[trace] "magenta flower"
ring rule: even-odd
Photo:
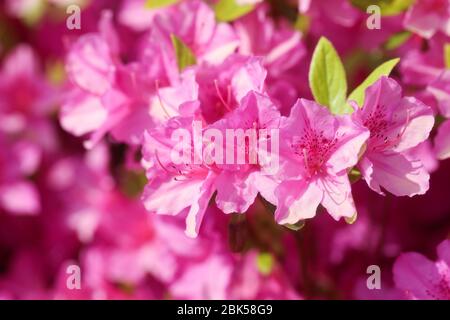
[[[203,151],[199,151],[194,144],[194,140],[188,147],[188,157],[184,159],[187,163],[175,164],[172,157],[172,151],[176,149],[179,142],[171,140],[172,135],[179,129],[183,129],[189,133],[189,144],[196,134],[194,131],[199,122],[194,123],[194,117],[173,117],[164,125],[145,134],[143,150],[143,162],[147,170],[147,176],[150,181],[145,190],[143,197],[144,205],[148,211],[160,214],[175,215],[187,210],[187,235],[196,236],[206,209],[213,194],[217,192],[216,203],[226,214],[235,212],[244,213],[254,201],[259,191],[271,200],[275,184],[274,180],[259,172],[262,170],[258,163],[252,163],[249,159],[249,149],[247,145],[235,145],[235,151],[244,148],[245,156],[244,163],[237,163],[237,156],[228,164],[225,159],[228,145],[225,140],[226,134],[222,133],[227,129],[269,129],[278,127],[279,119],[279,114],[276,108],[267,97],[251,91],[242,101],[240,106],[220,121],[204,129],[211,130],[222,135],[222,146],[215,146],[207,152],[212,141],[207,138],[203,137],[205,144]],[[217,155],[216,150],[222,150],[222,159]],[[199,156],[199,152],[201,157],[197,163],[195,159]],[[258,140],[266,137],[256,137]]]
[[[349,116],[336,117],[330,114],[328,110],[312,101],[301,99],[293,108],[289,117],[282,122],[280,130],[280,170],[276,176],[282,181],[275,191],[278,200],[275,217],[278,222],[284,224],[294,224],[300,220],[314,217],[319,204],[323,205],[332,217],[337,220],[341,217],[353,217],[356,213],[348,177],[347,170],[356,165],[361,148],[369,136],[367,129],[352,122]]]
[[[145,128],[154,125],[153,120],[148,113],[147,105],[149,97],[155,90],[155,81],[160,74],[144,73],[136,62],[124,66],[120,61],[120,48],[118,36],[112,24],[112,17],[111,12],[104,12],[99,24],[99,32],[83,35],[73,44],[67,57],[66,67],[72,86],[66,96],[60,116],[63,128],[77,136],[83,136],[89,134],[89,139],[85,143],[86,147],[91,148],[102,139],[104,135],[110,132],[117,140],[134,144],[138,143]]]
[[[150,212],[167,215],[178,215],[187,209],[188,213],[186,233],[193,236],[197,235],[201,221],[211,198],[215,190],[214,185],[216,174],[203,164],[193,165],[189,163],[176,165],[172,162],[171,153],[178,143],[170,138],[178,130],[185,130],[191,134],[189,141],[193,135],[193,118],[173,117],[163,126],[158,127],[144,134],[143,151],[143,162],[149,182],[146,187],[142,197],[145,208]],[[190,161],[194,156],[193,147],[189,153]]]
[[[150,29],[153,24],[153,19],[159,14],[163,11],[171,9],[168,7],[164,7],[157,9],[153,9],[151,10],[146,8],[146,0],[125,0],[121,2],[121,6],[118,15],[118,21],[122,24],[136,31],[144,31]]]
[[[354,25],[358,20],[360,14],[356,8],[351,5],[352,4],[345,0],[338,0],[330,2],[326,1],[298,0],[298,8],[300,13],[314,16],[320,13],[323,15],[323,20],[328,19],[339,25],[349,27]]]
[[[444,46],[447,41],[448,43],[448,37],[441,34],[434,35],[434,37],[427,41],[427,48],[425,49],[420,47],[420,42],[416,40],[408,42],[409,45],[404,55],[401,60],[400,68],[402,75],[402,79],[403,83],[421,87],[425,87],[438,78],[445,69],[444,58]]]
[[[253,12],[235,21],[234,25],[234,29],[240,41],[238,51],[240,54],[259,57],[264,67],[267,71],[266,88],[271,97],[279,106],[282,113],[289,114],[289,110],[298,98],[310,91],[301,75],[306,75],[304,63],[303,64],[307,51],[303,42],[305,38],[299,30],[293,30],[287,20],[283,19],[279,19],[275,22],[270,18],[268,5],[262,4],[256,8]]]
[[[438,131],[434,141],[435,145],[435,149],[437,157],[442,160],[445,159],[450,158],[450,120],[447,120],[443,123],[442,123],[438,129]]]
[[[234,24],[234,28],[240,40],[238,52],[244,55],[251,55],[264,57],[263,62],[264,66],[268,69],[270,76],[277,77],[299,63],[306,54],[306,50],[302,42],[302,35],[299,31],[295,31],[290,28],[286,21],[282,20],[276,25],[268,16],[268,7],[265,5],[261,5],[250,14],[240,19]]]
[[[226,137],[223,152],[225,159],[231,153],[236,161],[228,165],[228,159],[217,166],[223,171],[218,178],[217,185],[216,205],[225,213],[246,212],[257,196],[258,192],[270,202],[275,203],[274,192],[276,185],[273,175],[278,167],[278,160],[277,156],[279,145],[278,129],[281,120],[279,111],[271,100],[266,96],[252,91],[247,96],[243,98],[240,106],[232,112],[226,115],[225,118],[211,125],[210,128],[216,128]],[[227,137],[227,130],[234,130],[234,132],[254,132],[244,142],[236,138],[236,144],[227,144],[231,141]],[[239,163],[239,153],[245,154],[245,159]]]
[[[172,86],[161,88],[151,100],[151,114],[153,118],[160,119],[182,115],[194,115],[209,125],[221,119],[228,113],[237,108],[243,98],[251,91],[263,93],[267,71],[262,65],[261,59],[256,57],[250,57],[234,54],[227,58],[223,63],[216,65],[203,64],[186,69]]]
[[[176,63],[176,57],[170,37],[173,34],[182,40],[190,49],[194,54],[199,63],[206,62],[212,64],[218,64],[222,62],[236,50],[239,42],[231,26],[226,23],[217,23],[215,17],[214,11],[205,3],[199,0],[191,0],[187,1],[183,1],[162,11],[154,17],[153,24],[151,30],[151,36],[161,48],[164,52],[163,53],[171,63]]]
[[[450,71],[445,71],[447,70],[442,69],[440,75],[430,82],[427,88],[427,91],[430,92],[437,102],[439,113],[446,118],[450,118]]]
[[[45,151],[53,151],[56,146],[53,129],[48,118],[54,105],[58,101],[56,88],[50,85],[44,76],[37,55],[30,46],[22,44],[13,49],[4,59],[0,74],[0,147],[1,151],[0,156],[0,207],[8,212],[18,214],[38,214],[41,209],[41,201],[39,192],[36,186],[29,177],[37,173]]]
[[[403,254],[398,257],[393,267],[394,279],[396,285],[399,289],[403,290],[406,296],[411,299],[438,300],[450,300],[450,241],[445,239],[437,248],[437,253],[438,257],[436,261],[432,261],[420,254],[413,252]]]
[[[450,200],[448,188],[450,168],[450,0],[413,0],[404,11],[398,6],[380,6],[382,17],[354,0],[95,0],[4,0],[0,7],[0,299],[450,299]],[[334,103],[349,94],[359,102]],[[385,57],[399,57],[377,67],[376,62]],[[355,107],[346,114],[339,113],[346,103]],[[427,250],[443,239],[435,255]],[[263,313],[271,308],[251,308],[249,312]],[[391,71],[395,80],[380,76]],[[360,90],[354,88],[368,88],[362,97]]]
[[[39,61],[36,54],[30,46],[23,44],[18,46],[5,57],[0,75],[0,130],[8,134],[22,134],[28,130],[32,132],[33,128],[42,132],[48,119],[44,118],[52,111],[52,109],[57,101],[57,91],[48,82],[44,77]]]
[[[357,165],[370,188],[383,195],[382,187],[397,196],[424,194],[429,188],[429,175],[419,159],[414,159],[407,151],[416,146],[427,139],[434,124],[434,118],[432,109],[413,97],[401,97],[401,88],[395,81],[386,77],[383,77],[367,89],[365,101],[361,109],[357,109],[353,115],[353,120],[369,129],[370,135],[364,154]]]
[[[405,17],[404,24],[406,28],[416,33],[425,38],[431,38],[436,32],[440,31],[449,36],[450,36],[450,2],[447,0],[422,0],[416,2],[408,11]]]
[[[5,144],[0,141],[0,147],[3,150],[8,150],[7,155],[4,154],[0,155],[0,207],[9,212],[15,214],[22,214],[29,215],[38,214],[41,209],[41,202],[39,192],[34,183],[27,178],[27,176],[34,173],[40,160],[40,153],[34,146],[23,143],[14,147],[10,148]]]

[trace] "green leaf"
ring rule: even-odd
[[[242,16],[246,15],[254,9],[254,5],[248,4],[250,5],[240,5],[236,3],[236,0],[219,0],[214,7],[215,14],[218,21],[224,22],[228,22],[233,21],[237,19]]]
[[[338,114],[342,112],[341,107],[345,105],[347,90],[347,83],[345,71],[341,60],[335,49],[329,40],[323,37],[319,41],[314,51],[309,72],[309,84],[315,100],[320,104],[328,107],[332,113]]]
[[[298,231],[302,229],[305,225],[305,221],[304,220],[300,220],[300,221],[294,224],[284,224],[283,226],[293,231]]]
[[[357,214],[356,211],[352,217],[345,217],[345,220],[347,224],[352,224],[356,222],[357,218]]]
[[[172,43],[175,50],[178,67],[180,72],[185,69],[185,68],[196,64],[196,60],[195,56],[192,52],[191,49],[184,44],[183,41],[176,36],[172,34],[171,37]]]
[[[360,9],[365,12],[367,12],[367,8],[372,5],[376,5],[380,7],[381,15],[386,16],[392,16],[397,15],[405,11],[413,4],[415,0],[351,0],[352,5]]]
[[[397,65],[400,60],[401,59],[397,58],[388,61],[380,65],[352,92],[348,98],[348,100],[352,100],[357,102],[358,106],[362,106],[364,102],[365,95],[365,91],[368,87],[374,83],[382,76],[388,76],[396,65]],[[350,106],[346,105],[350,108]]]
[[[450,69],[450,43],[446,43],[444,46],[444,57],[445,65],[447,69]]]
[[[38,2],[33,2],[33,4],[29,5],[27,9],[22,16],[23,22],[29,26],[33,26],[40,22],[44,15],[47,9],[48,5],[45,1],[36,1]]]
[[[388,50],[393,50],[398,48],[402,45],[408,40],[409,40],[412,35],[412,33],[408,31],[403,31],[396,33],[389,38],[384,44],[384,48]]]
[[[268,275],[272,272],[274,265],[274,260],[273,256],[269,253],[259,253],[257,257],[257,266],[260,273],[264,275]]]
[[[63,83],[66,78],[65,67],[64,69],[64,64],[62,61],[56,60],[58,61],[50,61],[46,69],[46,76],[47,78],[51,83],[55,85],[59,85]]]
[[[361,177],[362,176],[360,171],[356,168],[353,168],[349,173],[349,179],[351,183],[354,183],[358,181]]]
[[[171,5],[176,3],[180,1],[181,0],[146,0],[145,4],[145,8],[150,9],[157,9]]]
[[[309,31],[311,24],[311,19],[309,16],[305,15],[298,15],[294,25],[294,29],[300,31],[304,34],[305,34]]]
[[[124,194],[132,198],[138,197],[142,192],[145,186],[148,182],[146,177],[145,172],[141,171],[124,170],[124,171],[120,173],[120,183],[121,189]]]

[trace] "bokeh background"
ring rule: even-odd
[[[436,159],[431,138],[415,150],[431,174],[430,189],[425,195],[412,198],[376,195],[361,179],[353,183],[353,193],[358,209],[358,219],[352,224],[334,221],[322,208],[316,217],[294,230],[276,224],[273,218],[273,207],[260,197],[245,215],[225,215],[212,205],[209,209],[197,239],[186,238],[183,217],[158,216],[145,211],[140,198],[146,179],[140,164],[140,149],[107,135],[92,148],[86,149],[83,135],[77,136],[62,128],[61,109],[71,86],[65,67],[67,53],[80,37],[99,32],[99,22],[104,11],[110,12],[121,43],[120,59],[124,63],[134,61],[152,29],[154,18],[166,9],[153,9],[143,0],[73,0],[1,0],[0,9],[0,298],[7,299],[392,299],[423,298],[446,299],[450,297],[449,245],[436,248],[450,236],[450,161]],[[445,69],[444,48],[449,42],[450,13],[448,1],[423,1],[428,7],[420,9],[438,22],[432,35],[422,33],[404,23],[415,3],[402,8],[384,6],[388,1],[378,1],[382,9],[381,30],[368,30],[364,1],[313,1],[256,1],[251,12],[228,23],[233,29],[253,28],[250,46],[240,48],[242,54],[265,56],[291,32],[300,34],[296,49],[268,67],[273,96],[279,99],[284,115],[298,97],[311,98],[307,78],[312,52],[319,38],[324,35],[333,43],[343,60],[351,89],[355,88],[374,68],[390,58],[401,57],[401,62],[391,75],[402,84],[404,93],[418,97],[438,111],[440,102],[426,89]],[[74,4],[81,8],[80,29],[67,29],[67,7]],[[381,289],[369,290],[367,267],[379,265],[381,273]],[[76,289],[67,284],[71,265],[79,266],[81,287]],[[404,286],[403,276],[411,283],[426,283],[415,292]],[[157,65],[160,61],[149,58],[149,66]],[[442,123],[446,117],[439,115],[436,123]],[[401,256],[406,252],[417,252],[414,256]]]

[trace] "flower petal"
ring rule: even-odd
[[[373,172],[372,177],[374,182],[396,196],[412,196],[425,193],[429,187],[429,175],[419,160],[411,159],[406,155],[394,153],[381,153],[379,154],[372,154],[369,158],[373,165]],[[373,189],[377,192],[376,188]]]
[[[335,220],[339,220],[341,217],[345,217],[349,218],[354,216],[357,212],[356,210],[351,191],[351,186],[346,172],[345,170],[337,175],[333,177],[329,177],[320,180],[323,186],[324,194],[321,204],[326,208],[328,212]]]
[[[442,160],[446,159],[450,157],[450,120],[448,120],[442,124],[441,125],[438,130],[437,135],[435,138],[435,149],[438,159]]]
[[[287,181],[283,182],[277,187],[276,192],[278,199],[278,205],[275,214],[275,218],[279,224],[296,224],[299,220],[308,219],[314,217],[318,206],[323,198],[323,191],[318,186],[316,182],[307,182],[302,180],[300,181]]]

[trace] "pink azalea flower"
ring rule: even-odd
[[[199,263],[194,263],[187,265],[185,270],[177,280],[170,285],[170,291],[176,299],[210,299],[214,300],[227,298],[228,288],[232,281],[233,263],[231,255],[223,254],[213,254]]]
[[[234,159],[238,159],[238,153],[245,149],[246,155],[245,164],[217,164],[222,171],[216,183],[217,187],[216,204],[224,213],[246,212],[257,196],[258,192],[270,202],[275,203],[274,191],[276,184],[273,177],[278,165],[276,157],[278,138],[278,130],[280,123],[280,114],[273,102],[266,96],[251,91],[242,101],[240,106],[221,120],[207,128],[216,128],[222,132],[222,136],[226,138],[226,130],[255,130],[255,138],[258,146],[252,146],[249,141],[237,142],[235,147],[229,151],[228,145],[224,145],[223,154],[234,153]],[[268,143],[266,148],[261,147],[264,140]],[[251,162],[252,154],[257,161]],[[270,144],[271,139],[275,140],[276,144]],[[257,151],[250,148],[256,147]]]
[[[439,113],[446,118],[450,118],[450,71],[441,71],[443,72],[430,83],[426,90],[432,94],[436,100],[438,105]]]
[[[210,124],[221,119],[228,113],[234,110],[240,103],[243,98],[251,91],[263,93],[265,88],[265,81],[267,73],[266,69],[262,67],[261,59],[254,57],[247,57],[235,54],[229,57],[222,63],[218,65],[214,65],[202,64],[186,70],[179,77],[179,81],[174,85],[158,90],[158,94],[151,100],[151,114],[154,118],[165,119],[169,117],[180,115],[194,115],[205,123]]]
[[[336,117],[330,114],[328,110],[311,101],[301,99],[293,108],[289,117],[283,121],[280,130],[280,170],[277,177],[282,181],[275,191],[278,205],[274,216],[278,222],[284,224],[294,224],[300,220],[314,217],[319,204],[323,205],[336,221],[341,217],[352,217],[357,213],[352,198],[350,183],[348,179],[347,170],[357,164],[359,151],[370,134],[364,127],[354,124],[348,116]]]
[[[235,51],[239,43],[237,38],[231,26],[225,23],[216,23],[214,11],[206,4],[199,0],[181,1],[174,5],[155,10],[157,12],[151,21],[151,27],[142,39],[142,43],[136,54],[143,67],[153,73],[159,69],[158,83],[168,79],[165,83],[159,83],[159,87],[170,85],[175,85],[179,83],[179,75],[182,71],[178,66],[176,53],[173,45],[172,36],[179,38],[192,52],[198,64],[220,64]]]
[[[149,212],[168,215],[175,215],[180,214],[184,210],[188,210],[187,227],[186,231],[189,235],[194,236],[198,233],[199,223],[203,217],[205,211],[214,192],[214,183],[216,175],[214,171],[209,172],[209,168],[203,165],[194,165],[188,164],[174,165],[171,157],[171,153],[175,148],[177,143],[171,139],[173,133],[177,130],[184,129],[191,133],[192,138],[193,132],[192,124],[193,118],[185,118],[175,117],[168,120],[167,124],[145,133],[143,145],[143,160],[149,182],[146,187],[142,197],[144,205]],[[192,149],[191,160],[194,151]]]
[[[434,37],[427,41],[427,47],[425,51],[420,45],[416,48],[408,48],[401,60],[400,67],[403,82],[415,86],[426,87],[440,76],[445,69],[444,58],[444,44],[449,41],[449,38],[441,34],[434,35]]]
[[[154,18],[151,33],[154,38],[164,51],[170,61],[175,62],[176,58],[170,37],[171,35],[175,35],[183,41],[191,50],[194,54],[198,63],[206,62],[213,64],[221,63],[226,58],[235,51],[239,43],[237,38],[231,26],[226,23],[217,23],[215,19],[215,13],[207,4],[199,0],[190,0],[188,1],[183,1],[162,11]]]
[[[169,9],[168,7],[164,7],[156,9],[150,9],[146,8],[146,0],[125,0],[121,2],[121,7],[119,11],[118,19],[120,23],[136,31],[144,31],[149,29],[153,24],[153,19],[160,13]]]
[[[170,119],[166,125],[145,134],[143,150],[143,156],[144,165],[147,169],[147,176],[150,181],[145,190],[143,197],[144,204],[148,211],[160,214],[175,215],[187,210],[187,234],[191,236],[197,235],[204,214],[213,193],[217,191],[216,204],[226,213],[239,212],[244,213],[254,201],[258,191],[272,200],[271,191],[274,187],[273,181],[260,174],[258,165],[244,165],[226,164],[223,158],[218,164],[216,159],[212,159],[211,163],[207,163],[206,153],[199,164],[188,163],[177,165],[172,162],[171,154],[178,142],[171,140],[171,136],[175,130],[182,128],[191,133],[190,137],[194,137],[192,117],[176,117]],[[278,126],[279,114],[276,108],[266,96],[251,92],[242,100],[241,105],[222,120],[205,129],[215,128],[216,130],[234,129],[273,128]],[[198,152],[195,148],[190,148],[189,156],[192,162]]]
[[[36,172],[41,162],[43,150],[53,147],[53,136],[49,134],[51,129],[46,118],[50,112],[52,105],[55,101],[55,91],[43,78],[37,58],[31,48],[26,45],[18,45],[5,59],[0,75],[0,147],[3,151],[0,155],[0,207],[11,213],[31,215],[36,214],[41,210],[40,195],[34,183],[28,178]]]
[[[447,120],[439,126],[437,134],[434,141],[435,145],[435,149],[438,159],[443,160],[449,158],[450,158],[450,120]]]
[[[316,41],[322,36],[327,37],[333,44],[339,53],[344,54],[352,54],[355,47],[359,47],[370,52],[378,48],[395,33],[400,32],[404,30],[400,16],[385,16],[381,17],[381,29],[369,29],[367,24],[369,15],[364,11],[352,5],[351,1],[345,0],[328,1],[324,0],[298,0],[300,15],[306,16],[310,22],[307,26],[307,31],[308,39],[312,37]]]
[[[268,16],[268,6],[260,6],[253,12],[236,21],[234,27],[240,40],[238,52],[244,55],[251,55],[263,57],[263,65],[268,71],[270,76],[276,77],[299,63],[306,54],[306,50],[302,42],[302,34],[298,31],[294,31],[283,19],[276,25]]]
[[[426,140],[415,147],[409,150],[408,152],[413,159],[420,159],[424,167],[427,172],[432,173],[436,171],[439,167],[439,161],[435,151],[433,148],[433,144],[430,140]]]
[[[446,118],[450,118],[450,71],[443,71],[441,75],[437,78],[425,89],[433,95],[437,102],[439,112],[442,116]],[[442,160],[450,157],[450,120],[447,120],[440,124],[438,128],[437,134],[434,141],[436,154],[438,158]]]
[[[42,153],[41,146],[33,142],[29,142],[24,139],[17,141],[12,141],[0,131],[0,149],[4,150],[0,155],[0,207],[11,213],[18,214],[33,215],[39,213],[41,209],[41,204],[39,192],[33,181],[29,177],[36,173],[41,163]]]
[[[293,29],[287,21],[281,18],[274,22],[269,15],[269,9],[267,5],[260,5],[253,12],[235,21],[233,25],[236,33],[240,40],[240,44],[238,50],[239,54],[261,57],[262,63],[267,70],[266,89],[272,98],[279,106],[282,111],[288,114],[290,109],[299,96],[304,96],[310,91],[305,84],[307,80],[300,77],[307,74],[305,67],[304,60],[307,52],[303,42],[303,36],[301,32]]]
[[[332,2],[319,0],[298,0],[298,7],[300,13],[314,16],[320,12],[325,15],[324,19],[329,19],[335,23],[344,26],[348,27],[354,25],[357,21],[360,16],[360,14],[357,9],[352,6],[348,1],[344,0],[337,0]]]
[[[42,126],[42,122],[46,122],[45,116],[49,114],[57,101],[57,95],[55,90],[45,79],[38,60],[32,48],[24,44],[18,46],[5,58],[0,75],[0,130],[10,134],[18,134],[30,129],[30,127],[37,127]]]
[[[413,97],[402,97],[401,88],[395,81],[386,77],[383,77],[367,89],[365,101],[361,109],[357,108],[353,116],[353,120],[370,129],[370,136],[365,151],[359,162],[358,167],[370,188],[383,195],[381,187],[398,196],[424,194],[429,188],[429,175],[418,158],[414,159],[406,152],[427,139],[434,124],[434,118],[432,109]]]
[[[422,0],[416,2],[407,12],[404,20],[404,24],[406,28],[416,33],[425,38],[431,38],[436,32],[441,31],[450,37],[450,4],[448,0]]]
[[[21,181],[16,181],[5,185],[1,184],[0,187],[0,205],[7,211],[18,214],[30,214],[32,215],[38,213],[40,210],[40,203],[38,190],[36,188],[33,184],[25,180]]]
[[[90,133],[89,139],[85,145],[90,148],[96,144],[106,133],[111,132],[116,139],[134,144],[139,143],[143,129],[154,124],[147,112],[147,100],[149,95],[154,92],[156,75],[148,74],[142,75],[138,64],[124,65],[120,63],[119,52],[119,40],[111,21],[112,17],[111,12],[104,12],[99,25],[99,33],[94,33],[83,35],[73,44],[67,57],[66,67],[70,79],[73,85],[67,95],[61,111],[61,123],[64,129],[79,137]]]
[[[298,300],[302,298],[293,288],[292,282],[288,279],[280,266],[276,261],[268,262],[271,264],[267,270],[260,270],[260,266],[258,266],[258,257],[257,252],[253,251],[245,255],[236,264],[234,268],[233,280],[230,284],[229,295],[229,299],[235,299],[282,300]],[[275,257],[271,258],[275,260]]]
[[[411,299],[436,300],[450,300],[450,241],[445,239],[437,248],[437,260],[432,261],[420,254],[415,252],[405,253],[399,256],[396,261],[393,268],[394,278],[397,287],[404,292],[407,297]]]

